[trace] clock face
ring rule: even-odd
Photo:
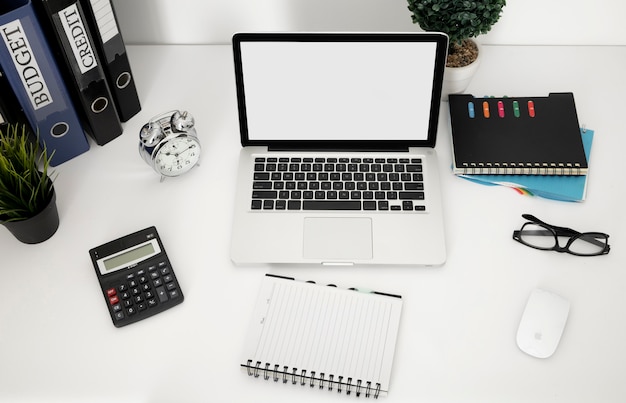
[[[182,135],[168,140],[157,150],[154,159],[154,167],[157,172],[164,176],[177,176],[187,172],[199,162],[200,154],[200,145],[197,139],[184,135]]]

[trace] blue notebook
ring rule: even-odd
[[[493,186],[497,185],[510,187],[515,189],[520,193],[533,195],[549,199],[564,201],[579,202],[584,200],[586,195],[587,179],[587,175],[575,176],[556,176],[534,175],[457,175],[460,177],[478,183]],[[589,129],[581,129],[581,136],[587,161],[589,161],[590,153],[593,139],[594,131]]]

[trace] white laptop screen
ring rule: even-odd
[[[278,33],[278,40],[266,40],[253,34],[253,40],[234,41],[237,72],[240,115],[243,133],[249,143],[298,142],[399,142],[416,145],[431,140],[437,117],[433,120],[433,107],[438,112],[442,66],[437,65],[438,53],[442,52],[441,37],[435,36],[425,40],[421,34],[333,35],[312,34],[303,41],[286,34],[287,41]]]

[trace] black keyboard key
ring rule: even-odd
[[[418,164],[410,164],[412,165],[407,165],[406,170],[408,172],[422,172],[422,165]]]
[[[304,210],[361,210],[361,202],[352,200],[305,200],[302,206]]]
[[[290,200],[289,202],[288,200],[287,209],[290,210],[300,210],[301,208],[301,201],[299,200]]]
[[[264,182],[258,181],[257,182],[253,182],[253,189],[272,189],[272,182],[268,181],[262,181]]]
[[[256,210],[258,210],[262,208],[262,201],[260,200],[252,200],[251,207],[251,209]]]
[[[269,173],[265,172],[255,172],[254,175],[254,180],[257,181],[266,181],[270,179],[270,177]]]
[[[278,194],[277,191],[268,191],[258,190],[252,192],[252,198],[255,199],[273,199],[277,198]]]
[[[424,186],[423,183],[405,183],[405,190],[424,190]]]
[[[364,201],[363,204],[363,210],[376,210],[376,202],[374,201]]]
[[[399,199],[402,200],[424,200],[424,192],[415,192],[409,191],[407,192],[399,192]]]

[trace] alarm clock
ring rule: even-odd
[[[201,147],[194,125],[194,117],[186,111],[175,110],[157,115],[142,127],[139,136],[139,152],[142,157],[161,177],[161,182],[167,177],[174,177],[184,174],[200,163]]]

